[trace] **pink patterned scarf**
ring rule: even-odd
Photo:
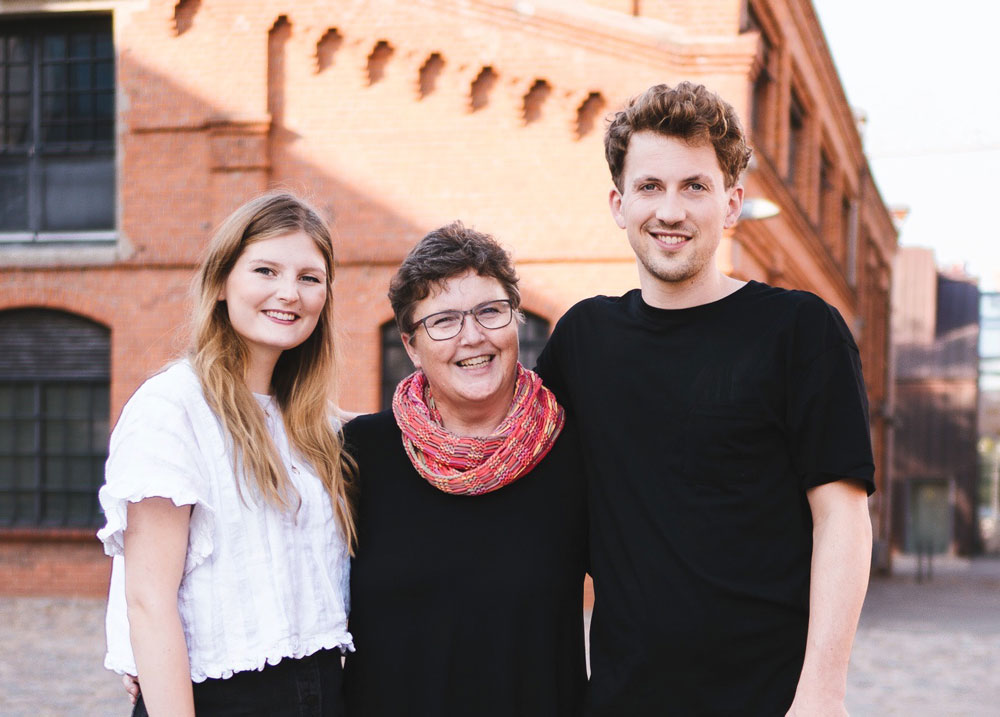
[[[405,450],[417,472],[438,489],[451,494],[478,495],[496,490],[516,480],[527,473],[540,462],[552,447],[565,422],[565,413],[551,392],[543,386],[539,376],[518,363],[516,385],[510,410],[493,435],[484,437],[465,437],[452,434],[445,429],[423,372],[418,371],[400,382],[393,397],[392,408],[401,431]]]

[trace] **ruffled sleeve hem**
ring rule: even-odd
[[[178,507],[188,505],[195,506],[190,519],[188,547],[184,573],[188,573],[206,560],[214,550],[213,522],[214,508],[190,489],[181,488],[171,491],[149,487],[134,489],[128,492],[115,490],[111,485],[104,485],[99,492],[99,498],[107,523],[97,534],[98,539],[103,543],[105,554],[111,556],[124,554],[123,534],[127,526],[127,505],[148,498],[156,497],[169,499]]]
[[[227,667],[213,665],[191,666],[191,677],[193,682],[199,683],[209,679],[228,679],[238,672],[262,670],[266,665],[274,665],[285,659],[299,659],[313,654],[321,650],[338,649],[344,654],[355,651],[352,637],[348,632],[337,635],[329,635],[313,639],[307,643],[298,645],[298,649],[293,649],[291,644],[287,643],[276,646],[266,655],[229,662]]]
[[[105,668],[120,675],[128,674],[134,677],[138,674],[134,661],[128,662],[124,661],[120,658],[116,659],[109,654],[105,656],[104,665]]]

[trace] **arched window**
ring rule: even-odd
[[[399,333],[394,321],[390,320],[381,326],[382,365],[381,408],[386,409],[391,407],[392,396],[398,382],[413,372],[414,368],[401,342]],[[519,356],[521,363],[528,368],[533,368],[541,351],[547,340],[549,332],[549,322],[537,315],[522,310],[525,316],[526,322],[518,327],[520,351]]]
[[[0,312],[0,342],[5,348],[0,354],[0,525],[54,527],[93,526],[102,521],[96,493],[103,480],[103,468],[107,453],[109,416],[110,331],[96,323],[68,313],[39,309],[19,309]]]

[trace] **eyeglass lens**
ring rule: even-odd
[[[467,311],[451,311],[441,312],[425,318],[422,322],[428,334],[432,339],[441,340],[454,337],[460,333],[464,324],[465,315],[471,314],[480,326],[487,329],[496,329],[501,328],[509,324],[512,317],[512,309],[508,300],[499,300],[481,304]]]

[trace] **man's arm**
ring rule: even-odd
[[[867,502],[867,491],[862,483],[852,480],[840,480],[812,488],[806,493],[813,519],[813,551],[811,565],[808,631],[805,658],[793,702],[787,716],[806,715],[810,717],[847,714],[844,704],[848,664],[854,637],[868,583],[872,545],[872,534]]]

